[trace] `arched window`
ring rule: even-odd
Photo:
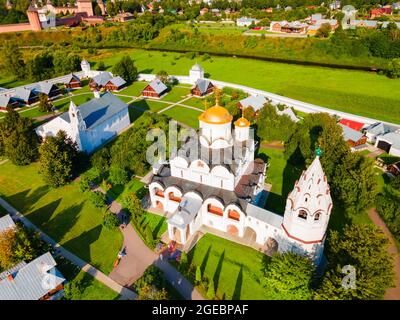
[[[321,213],[317,212],[314,217],[314,221],[318,221],[320,218],[320,214]]]
[[[300,210],[298,217],[306,220],[307,218],[307,212],[304,210]]]
[[[228,213],[228,218],[238,221],[240,221],[240,214],[235,210],[229,210]]]

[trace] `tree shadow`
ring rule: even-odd
[[[139,72],[139,73],[150,74],[155,70],[152,68],[147,68],[145,69],[144,69],[140,71]]]
[[[234,291],[232,296],[232,300],[240,300],[241,292],[243,281],[243,267],[241,266],[237,277]]]
[[[211,74],[207,72],[205,73],[204,74],[205,79],[206,78],[210,78],[211,76]]]
[[[63,246],[69,250],[75,253],[82,259],[90,263],[94,266],[96,265],[92,263],[90,250],[92,244],[98,240],[102,230],[102,225],[97,225],[97,226],[88,231],[83,231],[79,236],[64,243]]]
[[[37,188],[33,191],[29,189],[20,192],[6,198],[20,211],[23,212],[29,211],[32,207],[35,204],[44,196],[50,191],[50,187],[49,187],[45,185]]]
[[[202,274],[204,275],[205,270],[210,254],[211,250],[211,246],[209,246],[207,250],[203,260],[200,267]]]
[[[49,234],[57,241],[61,241],[64,237],[76,224],[79,215],[83,207],[83,201],[82,203],[71,206],[57,213],[55,217],[42,223],[42,225]]]
[[[165,220],[161,219],[160,220],[156,226],[153,231],[153,237],[156,238],[157,238],[158,234],[160,230],[163,225],[163,221]]]
[[[35,210],[27,214],[26,216],[30,219],[36,224],[41,227],[46,225],[49,221],[61,202],[62,200],[61,198],[59,199],[51,202],[46,205]]]
[[[223,251],[219,258],[216,269],[214,274],[213,279],[215,286],[216,289],[218,289],[219,279],[220,281],[220,276],[225,255],[225,250],[223,250]]]

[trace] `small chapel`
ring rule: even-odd
[[[219,99],[217,94],[216,105],[207,109],[199,116],[199,130],[197,136],[188,138],[175,155],[167,163],[154,166],[149,186],[151,206],[163,211],[167,218],[169,239],[181,244],[184,250],[192,247],[197,240],[196,234],[209,232],[240,243],[252,241],[254,247],[270,255],[276,252],[295,252],[309,257],[318,265],[323,255],[325,237],[332,208],[330,189],[319,159],[321,152],[317,150],[315,159],[295,183],[287,198],[285,211],[283,216],[264,209],[266,191],[264,187],[267,166],[264,161],[255,157],[257,143],[254,139],[250,122],[243,116],[235,121],[227,109],[219,105]]]

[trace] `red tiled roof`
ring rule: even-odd
[[[349,127],[354,130],[359,131],[363,128],[365,124],[363,123],[358,122],[342,118],[344,119],[341,119],[339,123],[340,123],[348,127]]]

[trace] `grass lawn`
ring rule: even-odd
[[[98,268],[107,274],[112,270],[112,266],[116,256],[122,245],[122,234],[117,230],[110,231],[102,227],[102,211],[94,207],[80,190],[78,184],[74,182],[66,186],[56,189],[52,189],[45,184],[38,173],[38,164],[34,163],[28,166],[18,167],[8,162],[0,166],[0,192],[8,202],[20,211],[35,224],[51,237],[81,258]]]
[[[231,299],[252,300],[265,299],[265,293],[263,288],[260,284],[262,264],[263,254],[255,250],[209,234],[205,234],[188,254],[188,260],[192,267],[194,272],[199,265],[202,271],[202,275],[209,279],[213,278],[217,297],[221,299]],[[195,282],[194,274],[191,274],[190,281]]]
[[[120,94],[115,94],[115,96],[116,96],[121,100],[126,103],[127,103],[131,102],[134,98],[133,97],[129,97],[118,95]]]
[[[144,113],[145,112],[136,108],[131,107],[129,108],[130,122],[132,123],[139,119]]]
[[[138,107],[144,110],[149,110],[153,112],[157,112],[169,106],[169,104],[161,102],[156,100],[146,99],[141,99],[143,100],[138,100],[132,103],[131,105]]]
[[[87,92],[89,93],[84,93],[70,97],[68,97],[58,100],[54,102],[54,105],[59,111],[64,112],[68,110],[71,101],[72,101],[78,106],[93,99],[94,97],[93,93]]]
[[[188,94],[190,94],[190,90],[186,88],[174,87],[173,87],[171,91],[166,94],[167,95],[162,98],[163,101],[176,102],[180,101],[187,97]]]
[[[295,181],[301,176],[301,170],[288,163],[284,157],[283,150],[268,148],[260,148],[258,156],[265,161],[270,163],[270,166],[267,170],[267,177],[266,182],[272,184],[272,188],[266,202],[266,209],[283,215],[288,193],[293,189]]]
[[[201,110],[205,110],[205,102],[204,104],[205,98],[198,98],[192,97],[184,102],[184,104],[190,106],[201,109]]]
[[[143,187],[145,186],[139,179],[135,178],[134,178],[125,185],[115,185],[110,189],[106,192],[118,202],[121,202],[124,197],[128,194],[134,192],[139,198],[143,198],[143,197],[147,191],[147,189]]]
[[[143,229],[148,225],[152,231],[155,238],[160,238],[163,233],[167,231],[167,227],[166,218],[158,215],[147,212],[146,212],[144,216]]]
[[[201,113],[200,111],[195,110],[182,107],[178,106],[176,106],[170,109],[169,109],[162,113],[164,114],[171,118],[189,126],[193,128],[197,129],[199,125],[199,122],[198,118]]]
[[[81,270],[76,266],[64,258],[62,257],[56,258],[57,263],[57,267],[69,283],[74,282],[79,282],[81,290],[82,290],[80,294],[71,298],[71,300],[115,300],[119,298],[119,294],[112,290],[96,279],[87,273]]]
[[[142,81],[138,81],[128,86],[119,93],[121,94],[133,96],[140,96],[142,91],[147,85],[149,83]]]
[[[400,123],[400,96],[392,93],[399,91],[400,79],[393,80],[381,75],[370,72],[333,69],[321,67],[293,65],[241,58],[225,57],[219,57],[213,56],[212,59],[200,62],[208,77],[215,79],[249,86],[257,89],[261,89],[292,98],[330,108],[396,123]],[[174,59],[178,54],[163,52],[139,50],[121,50],[120,55],[110,50],[101,50],[101,54],[92,58],[102,60],[108,65],[114,65],[123,54],[128,54],[134,59],[140,73],[156,73],[163,69],[170,74],[183,75],[188,74],[190,67],[197,61],[181,55],[178,60]]]

